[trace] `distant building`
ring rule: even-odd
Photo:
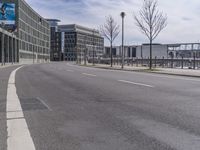
[[[152,57],[155,58],[155,57],[159,58],[168,57],[168,45],[158,44],[153,44],[152,47]],[[136,53],[136,57],[141,58],[146,58],[150,57],[150,45],[148,44],[143,44],[138,46],[137,45]]]
[[[124,46],[124,56],[128,58],[133,58],[137,57],[136,53],[137,51],[137,46],[133,46],[135,45],[131,46]],[[113,51],[112,49],[113,53],[113,57],[121,57],[122,53],[122,47],[120,46],[113,46]],[[108,58],[106,57],[110,57],[110,47],[106,46],[104,49],[104,53],[103,57]]]
[[[87,57],[89,58],[93,57],[93,53],[94,55],[94,57],[100,57],[103,55],[104,43],[104,38],[100,35],[99,31],[85,27],[79,25],[73,24],[69,25],[59,25],[58,28],[59,32],[62,32],[64,36],[64,43],[63,47],[64,51],[64,60],[68,60],[68,61],[72,60],[76,60],[78,56],[83,57],[84,54],[87,53]]]
[[[63,60],[62,42],[62,32],[58,31],[58,22],[60,22],[60,20],[56,19],[46,19],[50,25],[51,33],[51,42],[50,55],[51,61],[59,61]]]
[[[157,59],[168,58],[194,58],[192,57],[200,58],[200,43],[180,43],[176,44],[153,44],[152,47],[152,56],[153,58],[157,57]],[[125,58],[144,58],[148,59],[150,56],[150,45],[148,44],[141,44],[143,45],[124,46],[124,54]],[[122,52],[121,50],[121,46],[114,46],[113,49],[113,57],[121,57]],[[107,47],[104,48],[104,53],[103,57],[106,58],[110,57],[110,47],[105,46]]]
[[[172,58],[192,58],[197,57],[195,58],[200,58],[200,43],[178,43],[176,44],[170,44],[166,45],[168,46],[168,56]]]
[[[99,57],[103,55],[104,44],[104,40],[103,38],[97,30],[92,29],[78,25],[74,24],[62,25],[58,25],[58,22],[60,22],[60,20],[54,19],[46,19],[49,23],[51,27],[51,60],[54,61],[60,61],[62,60],[73,61],[77,60],[77,57],[82,58],[85,56],[89,59],[89,58],[93,57],[93,53],[95,57]]]

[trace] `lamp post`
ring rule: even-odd
[[[13,34],[12,32],[11,45],[11,53],[12,61],[12,65],[14,62],[14,52],[13,39]]]
[[[86,41],[87,37],[85,35],[84,38],[84,65],[86,66],[87,65],[86,61],[87,51]]]
[[[121,12],[120,16],[122,17],[122,66],[121,66],[123,70],[124,66],[124,19],[126,14],[124,13],[126,12]]]
[[[95,32],[94,34],[95,30],[94,28],[93,31],[93,65],[95,65],[94,59],[95,55],[95,38],[94,40],[95,37],[94,36]]]

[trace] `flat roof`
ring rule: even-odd
[[[45,20],[49,21],[60,22],[62,22],[60,20],[56,19],[50,19],[46,18]]]

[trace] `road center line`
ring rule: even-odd
[[[7,130],[8,134],[7,139],[7,150],[35,150],[35,147],[31,136],[26,122],[22,108],[16,91],[15,81],[15,77],[17,70],[18,70],[22,67],[19,67],[11,73],[8,83],[7,94],[7,103],[6,107],[7,121]]]
[[[47,103],[44,103],[46,102],[42,99],[38,97],[37,98],[43,105],[47,107],[49,111],[53,111],[52,110]]]
[[[74,72],[74,70],[66,70],[69,72]]]
[[[93,74],[83,73],[82,73],[83,75],[96,77],[97,76]]]
[[[130,81],[122,80],[117,80],[120,82],[132,84],[142,86],[153,88],[154,88],[154,86],[141,83],[138,83]]]

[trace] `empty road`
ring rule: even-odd
[[[18,66],[0,69],[0,150],[9,150],[10,147],[16,147],[16,150],[20,147],[19,143],[24,141],[24,147],[29,147],[30,150],[200,150],[200,79],[196,78],[133,72],[115,71],[93,68],[83,67],[65,63],[50,63],[48,64],[41,64],[24,66],[13,72]]]

